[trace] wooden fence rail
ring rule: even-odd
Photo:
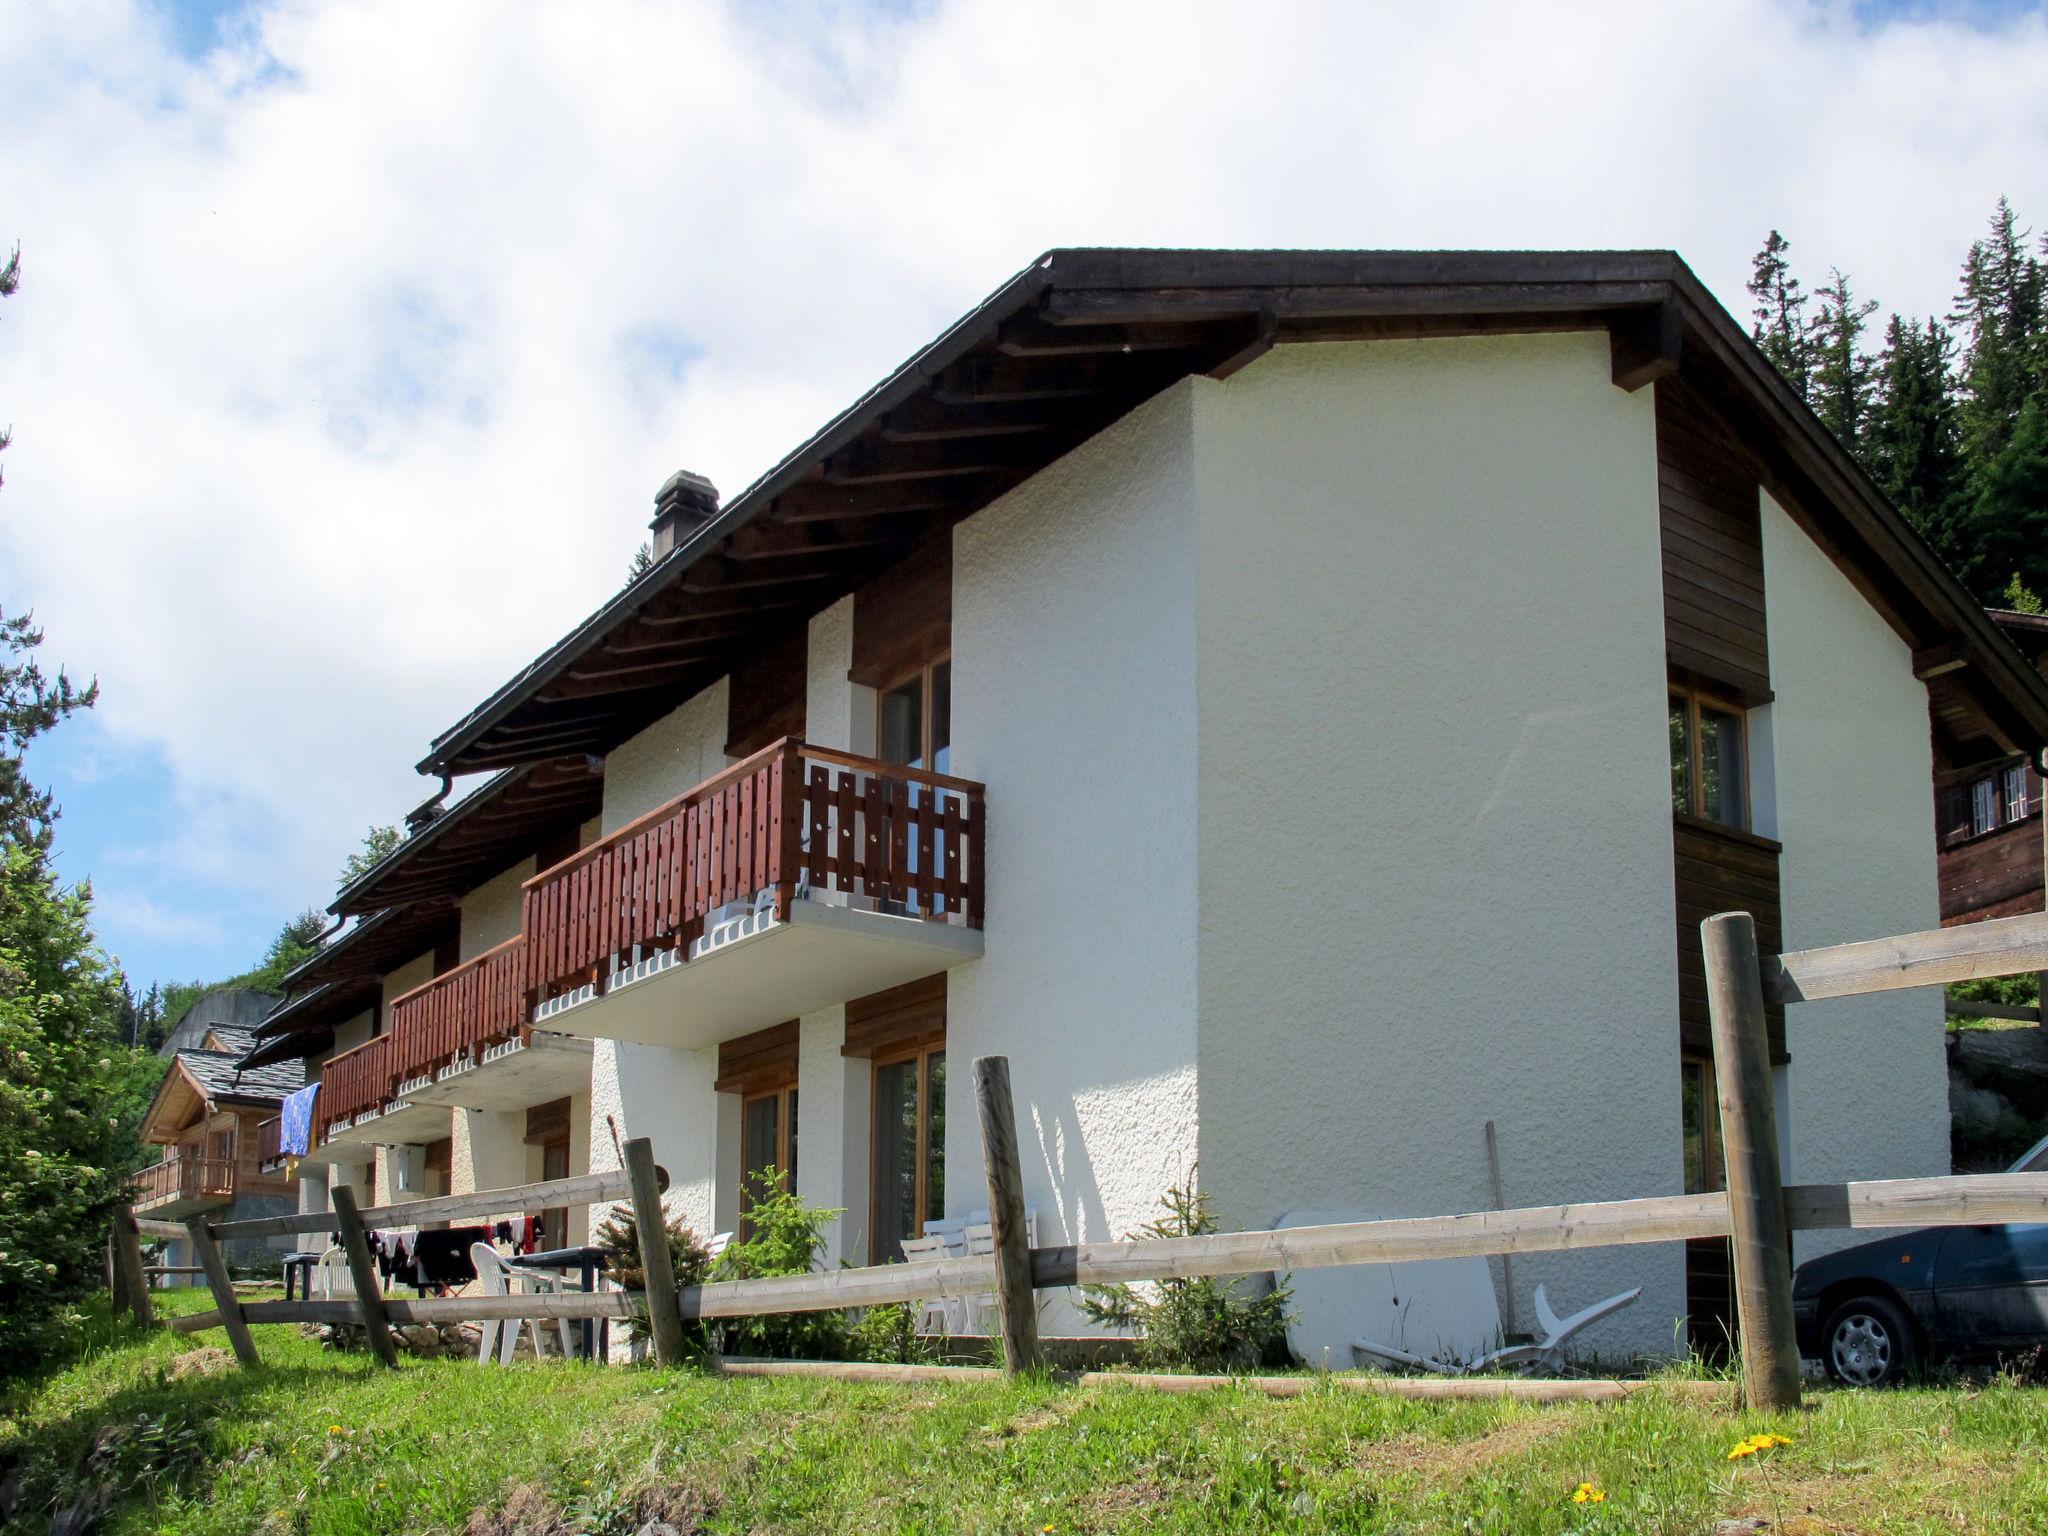
[[[1643,1198],[1189,1237],[1046,1246],[1026,1251],[1024,1267],[997,1255],[703,1284],[661,1299],[661,1314],[676,1321],[838,1309],[997,1292],[1005,1310],[1021,1315],[1026,1290],[1179,1277],[1246,1275],[1344,1265],[1558,1251],[1718,1237],[1734,1238],[1747,1394],[1758,1407],[1783,1407],[1799,1398],[1789,1299],[1789,1232],[2048,1221],[2048,1174],[1995,1174],[1776,1187],[1776,1137],[1763,1018],[1766,994],[1796,1002],[2048,967],[2048,915],[1785,955],[1766,973],[1747,914],[1719,914],[1703,923],[1725,1144],[1743,1149],[1750,1183],[1731,1192]],[[403,1216],[408,1223],[634,1197],[642,1213],[658,1209],[624,1169],[603,1174],[362,1211],[364,1226]],[[645,1293],[608,1293],[372,1301],[392,1324],[523,1318],[619,1318],[649,1315]],[[217,1312],[177,1320],[180,1331],[251,1322],[361,1322],[364,1301],[238,1302],[216,1285]],[[984,1057],[973,1064],[992,1194],[1008,1193],[1015,1172],[1004,1169],[1007,1062]],[[276,1235],[332,1228],[333,1217],[325,1214],[191,1226],[214,1237]],[[1035,1338],[1021,1328],[1004,1332],[1005,1368],[1014,1373],[1034,1365]],[[650,1158],[642,1139],[626,1144],[628,1168]],[[657,1353],[668,1359],[667,1329],[656,1320]]]

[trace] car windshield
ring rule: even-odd
[[[2043,1138],[2018,1159],[2007,1171],[2016,1173],[2048,1172],[2048,1138]]]

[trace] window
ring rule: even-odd
[[[763,1176],[774,1173],[776,1186],[787,1192],[795,1189],[797,1161],[798,1092],[793,1083],[744,1097],[741,1115],[741,1238],[746,1241],[750,1233],[745,1214],[761,1189]]]
[[[1712,1064],[1704,1058],[1684,1057],[1681,1062],[1684,1187],[1686,1194],[1710,1193],[1726,1187],[1719,1135],[1718,1108]]]
[[[1998,793],[1996,780],[1983,778],[1972,785],[1972,810],[1971,823],[1973,836],[1993,831],[1998,826]]]
[[[942,1218],[945,1210],[944,1169],[945,1051],[943,1045],[876,1057],[873,1082],[872,1207],[871,1261],[879,1263],[902,1259],[901,1241],[921,1234],[926,1221]]]
[[[2028,771],[2025,764],[2015,764],[2006,769],[2003,776],[2004,790],[2004,815],[2008,822],[2024,819],[2030,812],[2028,789]]]
[[[1748,827],[1746,755],[1743,712],[1739,708],[1692,692],[1674,690],[1669,697],[1669,731],[1672,798],[1675,812],[1738,828]]]
[[[942,774],[950,771],[950,659],[942,659],[924,667],[879,693],[877,736],[879,758],[886,762]],[[942,811],[947,792],[915,783],[908,785],[911,805],[932,804]],[[910,868],[916,873],[919,848],[914,838],[909,848]],[[945,852],[942,840],[935,845],[939,866],[943,870]],[[943,905],[943,898],[934,892],[931,901],[935,908]]]

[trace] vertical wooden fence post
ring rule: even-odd
[[[185,1224],[199,1262],[211,1288],[220,1320],[239,1363],[247,1368],[260,1365],[261,1361],[235,1293],[223,1255],[211,1231],[206,1217],[202,1214],[189,1218]]]
[[[1791,1295],[1791,1236],[1784,1205],[1764,1000],[1753,918],[1745,912],[1709,916],[1701,925],[1723,1150],[1730,1207],[1734,1272],[1746,1399],[1754,1410],[1775,1411],[1796,1407],[1800,1400],[1800,1371]]]
[[[138,1326],[147,1329],[155,1324],[143,1267],[138,1228],[130,1205],[123,1203],[115,1206],[111,1223],[111,1235],[115,1256],[114,1274],[120,1288],[114,1299],[115,1308],[125,1307],[131,1312]]]
[[[622,1148],[640,1249],[649,1321],[657,1363],[671,1368],[685,1362],[685,1343],[672,1258],[667,1245],[667,1220],[649,1138],[637,1137],[625,1141]]]
[[[336,1184],[331,1191],[333,1210],[371,1350],[380,1363],[389,1368],[397,1367],[397,1350],[392,1337],[375,1266],[353,1188],[345,1184]]]
[[[1014,1376],[1039,1364],[1036,1308],[1012,1096],[1006,1056],[977,1057],[972,1070],[989,1193],[996,1274],[996,1299],[1005,1371]]]

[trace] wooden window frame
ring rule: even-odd
[[[1726,1188],[1726,1167],[1719,1122],[1717,1077],[1713,1061],[1708,1057],[1687,1053],[1681,1055],[1681,1071],[1686,1074],[1696,1070],[1701,1074],[1701,1114],[1703,1175],[1707,1193],[1720,1192]],[[1683,1179],[1683,1124],[1681,1124],[1681,1175]]]
[[[1686,718],[1688,808],[1681,813],[1707,825],[1733,828],[1746,832],[1751,830],[1754,784],[1750,752],[1751,741],[1747,708],[1726,695],[1673,681],[1667,683],[1668,714],[1670,706],[1683,706]],[[1710,816],[1706,813],[1701,718],[1702,708],[1710,708],[1731,715],[1739,725],[1742,772],[1740,820],[1731,823]]]
[[[2001,812],[2002,793],[1999,775],[1975,780],[1971,782],[1970,833],[1972,837],[1988,836],[2002,825]]]
[[[785,1193],[794,1193],[792,1146],[795,1117],[793,1111],[799,1084],[792,1077],[776,1086],[750,1090],[741,1095],[740,1140],[738,1167],[740,1240],[746,1241],[751,1233],[747,1219],[750,1195],[750,1171],[746,1163],[747,1113],[755,1105],[764,1101],[776,1101],[777,1126],[776,1147],[771,1161],[779,1176],[778,1182]]]
[[[2000,778],[2001,818],[2006,825],[2023,820],[2032,814],[2032,798],[2029,792],[2029,771],[2025,762],[2008,765],[2002,772]]]
[[[885,716],[888,697],[914,679],[920,681],[920,752],[925,772],[939,772],[932,762],[933,680],[936,669],[951,662],[950,649],[918,665],[904,669],[875,689],[875,753],[879,761],[885,736]]]
[[[916,1132],[914,1202],[921,1236],[929,1201],[931,1107],[930,1094],[930,1058],[947,1050],[946,1040],[921,1039],[878,1051],[871,1057],[870,1090],[869,1208],[869,1263],[886,1263],[876,1214],[878,1210],[878,1154],[881,1141],[879,1122],[879,1075],[884,1068],[915,1060],[917,1064],[917,1119]]]

